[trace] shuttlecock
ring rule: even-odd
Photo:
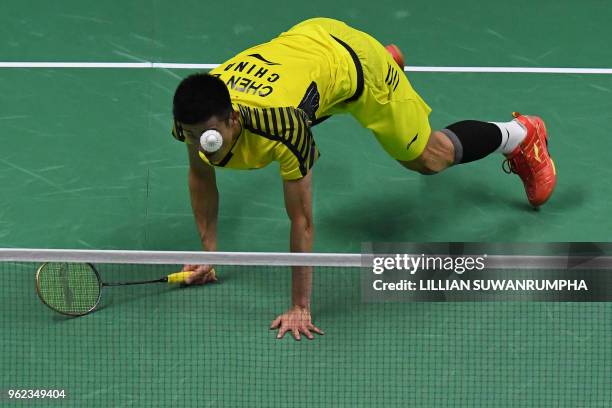
[[[208,153],[213,153],[219,150],[223,143],[223,139],[221,134],[216,130],[207,130],[201,135],[200,140],[200,144],[203,150]]]

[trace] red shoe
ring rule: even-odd
[[[523,182],[527,195],[529,201],[532,206],[537,207],[545,203],[551,196],[555,186],[557,177],[554,163],[549,154],[547,146],[547,133],[545,125],[542,119],[536,116],[524,116],[514,111],[513,115],[516,119],[527,131],[527,135],[521,144],[511,153],[505,156],[507,159],[503,162],[502,167],[507,174],[513,173],[518,174]]]
[[[400,67],[403,72],[404,68],[404,57],[399,47],[394,44],[390,44],[385,46],[386,50],[390,53],[394,60]]]

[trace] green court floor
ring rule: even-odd
[[[431,178],[408,172],[389,158],[368,133],[349,117],[336,117],[314,129],[322,156],[314,171],[316,235],[316,251],[359,251],[361,241],[377,240],[410,241],[610,241],[608,214],[612,171],[607,165],[611,143],[605,125],[612,116],[608,107],[612,85],[611,76],[512,74],[461,74],[413,73],[408,78],[433,109],[431,123],[436,129],[462,119],[507,120],[512,111],[540,114],[546,120],[559,173],[559,186],[551,201],[538,212],[529,210],[518,178],[503,174],[499,155]],[[0,242],[3,246],[142,249],[199,249],[188,199],[185,148],[170,137],[171,99],[178,80],[190,72],[180,70],[2,69],[0,79],[2,148],[0,152]],[[8,2],[2,25],[7,35],[0,55],[6,61],[149,61],[219,63],[239,49],[270,38],[303,18],[322,14],[340,18],[377,36],[383,42],[394,42],[403,47],[409,65],[612,67],[612,60],[601,39],[610,37],[603,2],[591,1],[574,8],[571,2],[556,2],[552,16],[549,2],[501,4],[497,7],[477,1],[457,8],[450,2],[441,1],[418,4],[337,2],[333,6],[320,2],[292,6],[269,3],[264,8],[245,1],[239,9],[248,19],[229,13],[220,5],[204,7],[195,2],[182,2],[180,7],[162,1],[132,1],[122,5],[93,7],[74,1],[58,6],[39,2]],[[231,251],[287,251],[288,226],[276,167],[254,172],[219,171],[221,197],[219,249]]]
[[[302,406],[407,406],[406,401],[419,402],[414,406],[610,407],[612,349],[610,304],[459,304],[365,305],[360,302],[356,271],[317,273],[314,319],[329,334],[314,342],[275,341],[265,326],[289,304],[288,272],[228,270],[221,285],[184,291],[143,288],[118,294],[114,305],[83,319],[56,318],[39,304],[33,290],[33,265],[11,265],[0,268],[9,284],[0,288],[0,391],[9,387],[66,386],[73,398],[55,406]],[[500,155],[429,177],[408,172],[388,157],[371,135],[348,116],[333,117],[313,130],[322,155],[314,170],[315,252],[358,252],[363,241],[476,241],[499,242],[612,241],[610,222],[612,123],[612,75],[410,73],[410,81],[432,108],[431,125],[437,129],[461,119],[504,121],[515,111],[543,116],[550,133],[550,148],[560,176],[552,200],[536,212],[528,206],[519,178],[502,173]],[[186,187],[187,160],[185,148],[170,137],[172,95],[180,79],[194,71],[150,69],[0,69],[0,247],[184,250],[200,249]],[[211,4],[193,1],[142,0],[102,3],[67,0],[58,2],[4,0],[0,17],[0,61],[158,62],[219,63],[243,48],[269,39],[303,19],[316,16],[335,17],[402,48],[409,66],[612,67],[607,39],[612,37],[609,5],[599,0],[518,2],[384,1],[235,2]],[[289,227],[276,166],[253,172],[218,171],[220,194],[219,250],[228,251],[288,251]]]

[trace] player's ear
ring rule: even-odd
[[[239,112],[234,110],[233,109],[230,115],[230,118],[234,121],[238,121],[239,119]]]
[[[238,111],[235,111],[233,109],[229,117],[231,127],[232,127],[236,126],[239,122],[239,117],[240,115]]]

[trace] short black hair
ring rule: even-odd
[[[232,110],[231,100],[229,92],[224,82],[217,77],[206,73],[198,73],[189,76],[181,81],[176,90],[173,100],[173,114],[176,121],[186,124],[194,124],[206,121],[215,116],[222,120],[228,120]]]

